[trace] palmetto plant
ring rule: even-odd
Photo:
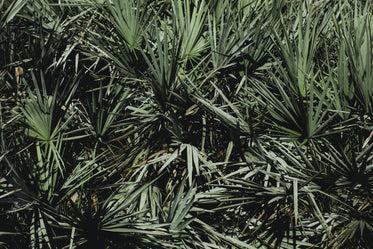
[[[192,0],[172,1],[128,0],[30,1],[24,0],[8,1],[1,1],[0,32],[1,63],[0,78],[0,246],[6,248],[297,248],[370,248],[373,242],[372,99],[371,45],[372,7],[368,1],[328,1]]]

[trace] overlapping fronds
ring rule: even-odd
[[[0,62],[0,247],[9,248],[330,248],[371,248],[373,241],[373,133],[372,6],[369,1],[342,1],[180,0],[162,1],[140,0],[13,0],[2,0],[0,4]]]

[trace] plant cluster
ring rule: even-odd
[[[371,1],[343,0],[300,1],[278,0],[161,0],[1,0],[0,25],[0,248],[250,248],[373,248],[373,234],[373,46],[372,42],[373,16]]]

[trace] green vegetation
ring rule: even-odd
[[[373,248],[373,98],[373,15],[371,1],[345,0],[298,1],[280,0],[158,0],[2,0],[0,22],[0,248],[201,248]]]

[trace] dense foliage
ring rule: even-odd
[[[373,93],[372,6],[370,1],[324,0],[318,1],[266,0],[158,0],[2,0],[0,22],[0,248],[298,248],[373,248]]]

